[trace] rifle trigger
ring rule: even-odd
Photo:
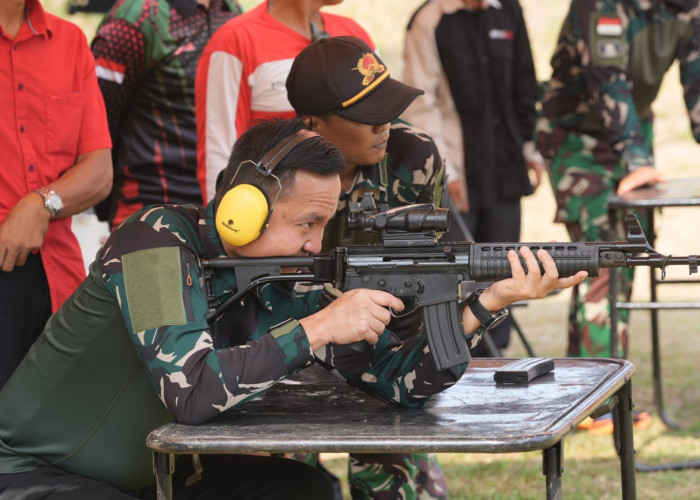
[[[393,308],[389,307],[389,310],[393,318],[400,318],[406,316],[414,311],[418,308],[416,299],[411,300],[411,297],[404,297],[400,299],[404,302],[405,308],[401,313],[396,313]]]

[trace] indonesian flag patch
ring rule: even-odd
[[[96,62],[96,72],[98,78],[116,83],[120,85],[123,83],[126,66],[123,64],[108,60],[104,58],[98,58]]]
[[[601,17],[597,19],[596,26],[596,32],[598,35],[609,36],[618,36],[622,35],[623,30],[622,23],[621,19],[616,17]]]
[[[493,29],[489,29],[489,38],[496,40],[511,40],[514,38],[514,34],[512,30]]]

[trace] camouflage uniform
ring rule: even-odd
[[[564,223],[573,241],[589,241],[621,238],[618,228],[610,228],[607,213],[607,200],[614,194],[621,179],[638,167],[654,165],[652,149],[653,137],[651,105],[656,97],[664,74],[675,60],[679,61],[685,99],[695,139],[700,143],[700,25],[698,0],[572,0],[552,61],[552,77],[542,103],[542,115],[537,127],[538,149],[546,159],[557,204],[556,221]],[[605,357],[610,355],[610,336],[609,271],[605,269],[600,278],[588,279],[574,291],[570,322],[569,355]],[[622,344],[618,352],[626,352],[628,311],[622,311],[618,328]],[[630,299],[632,271],[625,272],[620,299]]]
[[[324,249],[360,243],[379,243],[379,235],[375,232],[349,231],[347,227],[348,201],[359,202],[365,192],[372,192],[376,202],[388,204],[391,208],[417,203],[433,203],[440,207],[444,188],[444,165],[433,141],[427,134],[397,119],[391,126],[385,159],[378,164],[359,167],[357,177],[351,190],[341,194],[337,213],[324,230]],[[348,470],[348,481],[353,499],[439,499],[447,497],[447,482],[434,454],[351,454]],[[409,339],[422,330],[422,314],[412,314],[392,322],[388,327],[403,340]],[[297,455],[296,458],[318,466],[318,455]]]
[[[144,444],[148,431],[175,418],[186,423],[199,424],[232,407],[247,402],[287,376],[316,362],[344,376],[351,384],[384,401],[407,407],[420,407],[428,397],[456,383],[467,366],[436,372],[425,336],[419,333],[403,343],[387,330],[373,349],[360,353],[344,346],[330,345],[313,353],[299,319],[318,311],[326,298],[322,288],[305,285],[265,285],[228,310],[219,321],[209,325],[205,318],[207,301],[200,260],[225,255],[214,224],[212,204],[204,208],[168,205],[147,208],[134,214],[113,232],[91,266],[89,276],[49,321],[41,336],[0,395],[0,474],[29,471],[45,465],[54,465],[72,473],[107,482],[125,491],[153,484],[151,456]],[[213,293],[221,302],[237,288],[233,270],[216,272],[212,284]]]

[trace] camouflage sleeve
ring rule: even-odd
[[[690,19],[690,26],[691,30],[688,39],[681,45],[678,57],[680,65],[680,77],[683,88],[685,104],[687,109],[691,124],[692,133],[696,142],[700,143],[700,11],[700,7],[697,3],[689,15]]]
[[[387,190],[389,207],[395,207],[418,203],[433,203],[437,206],[442,206],[443,199],[445,167],[441,156],[433,140],[428,134],[417,128],[410,126],[404,122],[398,121],[392,124],[390,139],[387,151],[389,184]]]
[[[347,346],[330,344],[314,352],[317,362],[329,370],[334,370],[346,379],[350,384],[379,399],[402,407],[415,408],[422,406],[429,397],[450,387],[459,380],[467,366],[465,364],[437,372],[427,341],[425,332],[421,329],[413,334],[399,337],[387,329],[379,338],[378,343],[373,346],[365,345],[366,349],[358,351]],[[322,306],[332,298],[328,288],[321,301]],[[472,335],[468,335],[467,340],[471,339]]]
[[[202,275],[193,245],[187,236],[194,232],[184,227],[176,216],[160,207],[146,212],[140,213],[113,232],[105,246],[101,259],[106,284],[115,295],[121,309],[127,331],[147,373],[160,398],[172,413],[183,423],[201,423],[225,410],[255,397],[283,378],[313,361],[310,345],[301,325],[295,319],[273,326],[253,340],[234,347],[221,347],[216,344],[205,317],[207,302],[203,287]],[[255,338],[252,334],[244,338]]]
[[[317,361],[327,369],[334,369],[347,380],[350,384],[379,399],[402,407],[413,408],[421,407],[429,397],[450,387],[458,381],[466,368],[466,364],[437,372],[424,333],[400,340],[392,333],[387,330],[380,337],[378,343],[362,352],[354,351],[345,346],[330,344],[316,351]]]
[[[573,0],[571,6],[571,15],[569,27],[575,48],[579,51],[590,105],[598,114],[603,124],[608,143],[621,155],[621,159],[628,172],[639,166],[653,165],[653,157],[641,132],[640,120],[633,100],[632,87],[628,71],[629,51],[626,29],[629,20],[621,16],[622,10],[615,10],[619,3],[613,0]]]

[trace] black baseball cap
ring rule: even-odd
[[[288,99],[297,113],[303,115],[321,115],[334,113],[350,120],[365,124],[378,125],[388,123],[397,118],[416,97],[424,93],[422,90],[412,87],[390,77],[390,71],[364,40],[349,36],[339,36],[320,39],[310,44],[295,58],[286,82]]]

